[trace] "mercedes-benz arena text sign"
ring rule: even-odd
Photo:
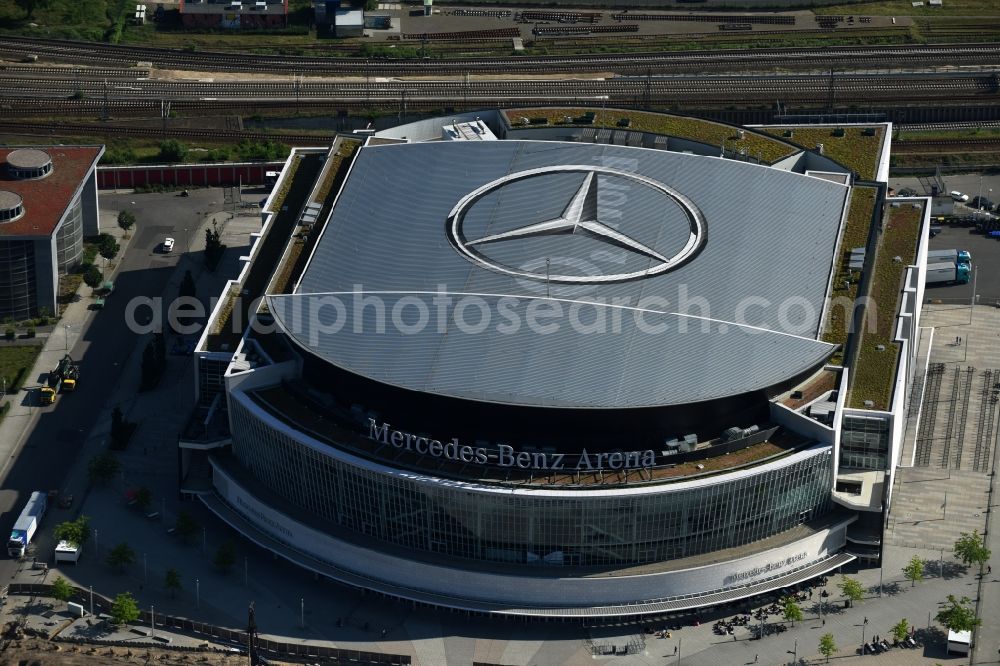
[[[454,206],[447,218],[447,231],[449,240],[456,250],[472,262],[484,268],[518,277],[567,284],[586,284],[619,282],[661,274],[677,268],[695,257],[706,241],[706,224],[703,214],[691,200],[667,185],[642,175],[612,168],[586,165],[559,165],[519,171],[489,182],[466,195]],[[564,234],[583,235],[648,258],[649,266],[645,270],[622,273],[593,275],[567,275],[539,273],[508,266],[492,260],[480,250],[482,246],[525,238]],[[585,173],[582,185],[567,203],[560,216],[546,220],[528,221],[523,225],[508,231],[471,239],[464,234],[463,226],[466,213],[481,198],[514,182],[569,172]],[[598,176],[627,179],[660,193],[679,207],[688,220],[688,236],[681,250],[670,256],[663,255],[654,247],[638,242],[627,233],[628,219],[627,213],[618,230],[600,221],[598,211]]]

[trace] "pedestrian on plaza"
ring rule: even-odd
[[[678,651],[678,646],[675,645],[674,650],[674,655],[676,655]]]
[[[868,619],[865,615],[863,622],[863,624],[867,625],[868,623]]]
[[[754,663],[758,663],[758,661],[759,655],[755,654],[755,658]]]
[[[991,565],[988,565],[987,570],[987,574],[991,574]]]

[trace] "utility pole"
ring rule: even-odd
[[[107,79],[104,79],[104,97],[102,115],[102,120],[107,121],[109,118],[109,98],[108,83]]]
[[[832,116],[833,111],[834,97],[834,70],[835,69],[831,68],[830,73],[829,85],[828,98],[828,111]]]
[[[643,108],[647,110],[651,107],[651,69],[647,68],[643,97]]]
[[[258,639],[257,626],[255,620],[255,614],[254,603],[252,600],[249,605],[248,614],[248,644],[247,649],[249,666],[257,666],[260,662],[257,653],[257,647]]]

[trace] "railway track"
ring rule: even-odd
[[[328,135],[310,134],[279,134],[250,131],[211,129],[157,128],[99,124],[45,123],[25,123],[0,121],[0,133],[20,135],[83,136],[101,136],[125,138],[175,138],[196,139],[215,142],[236,142],[244,140],[278,140],[289,145],[298,146],[321,146],[329,143],[337,136],[333,133]]]
[[[49,79],[31,80],[0,75],[0,98],[45,100],[87,97],[114,100],[151,99],[155,100],[250,101],[275,99],[289,101],[344,101],[402,100],[419,101],[460,100],[476,104],[561,102],[584,103],[599,98],[613,104],[617,101],[645,100],[649,102],[692,100],[731,103],[735,101],[780,99],[794,101],[827,97],[839,101],[867,101],[874,99],[985,97],[997,94],[992,77],[963,74],[951,76],[934,75],[914,76],[855,75],[830,78],[822,76],[756,77],[627,77],[604,79],[558,80],[454,81],[401,81],[391,80],[336,82],[206,82],[138,80],[108,82],[71,79]]]
[[[151,48],[30,38],[1,37],[0,52],[21,57],[27,54],[54,60],[118,67],[147,61],[160,68],[245,72],[277,72],[305,74],[329,73],[363,75],[410,74],[419,72],[488,73],[595,71],[631,72],[656,71],[688,71],[713,68],[758,70],[766,67],[809,66],[819,69],[849,66],[855,69],[880,68],[926,62],[938,64],[983,64],[994,67],[1000,64],[1000,45],[988,44],[830,47],[818,49],[770,49],[699,51],[561,56],[491,58],[464,58],[452,60],[333,58],[301,56],[253,55],[224,52],[192,52],[175,49]]]

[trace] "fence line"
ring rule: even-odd
[[[344,664],[406,666],[411,663],[411,656],[335,648],[326,646],[289,643],[259,638],[257,644],[259,652],[275,657],[282,656],[326,658]],[[155,619],[157,628],[171,629],[231,643],[244,649],[248,642],[248,634],[244,631],[229,629],[188,619],[157,613]],[[11,583],[7,589],[8,594],[27,596],[51,596],[51,584]],[[112,601],[94,592],[93,603],[95,613],[111,613]],[[74,587],[71,600],[88,608],[90,601],[90,590]],[[139,623],[149,625],[151,613],[140,609]],[[164,644],[156,646],[168,649],[188,650],[193,649]],[[90,642],[82,639],[59,638],[58,640],[74,642]],[[102,644],[114,644],[116,641],[101,641]],[[135,646],[134,641],[122,644]]]

